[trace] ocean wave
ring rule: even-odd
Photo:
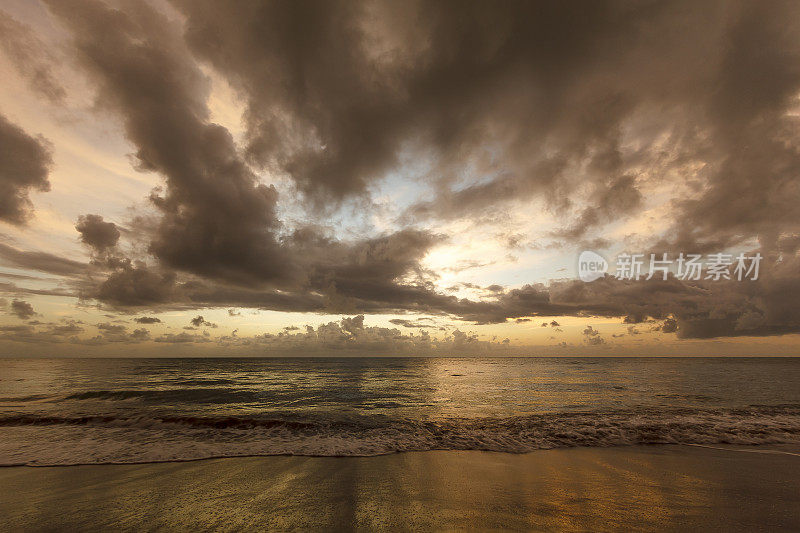
[[[290,388],[271,390],[258,388],[202,387],[192,388],[157,388],[98,390],[86,390],[59,397],[51,397],[48,401],[53,403],[66,402],[124,402],[148,404],[181,405],[189,406],[203,404],[221,405],[226,404],[292,405],[296,406],[312,405],[330,393],[324,389],[306,389],[302,397],[298,397],[296,390]],[[401,402],[394,400],[403,400],[407,396],[380,391],[372,393],[366,392],[339,392],[335,399],[340,402],[355,400],[366,403],[374,402],[394,406],[403,406]],[[25,403],[30,398],[8,398],[9,402]]]
[[[4,397],[0,398],[0,404],[14,404],[18,403],[39,402],[43,400],[48,400],[52,398],[51,396],[39,394],[40,395],[32,395],[17,397]]]
[[[270,428],[280,426],[297,429],[314,427],[314,424],[294,421],[258,418],[228,417],[176,416],[152,417],[125,417],[94,415],[86,416],[51,416],[29,415],[16,415],[12,416],[0,417],[0,427],[15,426],[88,426],[127,427],[131,428],[148,429],[160,425],[168,426],[173,425],[186,426],[194,428],[231,429],[240,430],[258,428]]]
[[[166,402],[181,402],[201,404],[206,403],[218,404],[225,403],[245,403],[261,401],[271,396],[263,391],[223,388],[178,388],[174,389],[141,389],[119,390],[91,390],[70,394],[58,400],[75,400],[79,401],[86,400],[116,401],[135,400],[151,403]]]
[[[739,409],[690,409],[563,413],[497,418],[422,420],[365,416],[333,419],[322,416],[307,419],[243,417],[165,416],[118,417],[114,416],[49,416],[21,415],[0,417],[0,465],[55,465],[173,461],[223,457],[281,455],[332,456],[367,456],[410,451],[443,450],[478,450],[515,453],[523,453],[541,449],[572,447],[602,447],[647,444],[725,444],[754,445],[788,443],[800,444],[800,409],[796,406],[761,406]]]

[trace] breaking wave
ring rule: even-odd
[[[443,450],[478,450],[514,453],[523,453],[543,449],[573,447],[603,447],[648,444],[730,444],[747,445],[800,443],[800,405],[754,406],[743,409],[664,409],[571,413],[554,413],[498,418],[415,420],[382,416],[356,416],[344,418],[273,416],[268,417],[147,416],[137,417],[98,416],[51,416],[19,415],[0,417],[0,465],[57,465],[175,461],[222,457],[281,455],[326,456],[369,456],[410,451]]]

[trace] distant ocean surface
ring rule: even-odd
[[[54,465],[172,461],[217,457],[263,455],[364,456],[416,450],[486,450],[517,453],[556,447],[592,447],[660,443],[753,445],[800,442],[800,359],[796,358],[457,358],[449,359],[397,358],[317,359],[0,359],[0,465]]]

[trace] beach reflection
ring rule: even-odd
[[[424,529],[439,524],[457,524],[456,528],[507,529],[603,530],[633,528],[653,528],[654,524],[670,525],[692,509],[713,507],[712,492],[709,483],[690,474],[670,475],[668,484],[664,483],[666,473],[659,464],[663,458],[654,463],[648,455],[630,451],[554,450],[519,456],[510,456],[501,454],[436,452],[404,455],[384,462],[392,467],[383,473],[387,479],[383,481],[374,469],[362,469],[358,478],[356,523],[369,529],[385,530],[411,523]],[[390,497],[381,488],[384,484],[394,487]]]
[[[67,468],[10,469],[0,472],[8,496],[0,505],[9,526],[22,529],[34,523],[40,528],[79,530],[105,524],[147,530],[239,530],[246,529],[352,531],[487,530],[687,530],[713,524],[716,530],[746,530],[762,523],[791,529],[800,525],[795,512],[766,516],[770,509],[796,510],[800,465],[789,456],[746,454],[732,462],[730,452],[676,447],[635,448],[547,450],[521,455],[480,452],[421,452],[366,458],[279,457],[217,460],[156,465],[90,466]],[[743,508],[741,501],[769,493],[772,499],[756,498]]]

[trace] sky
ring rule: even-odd
[[[800,5],[796,2],[639,2],[299,1],[291,2],[0,0],[0,251],[0,356],[533,355],[549,356],[800,355]],[[579,258],[584,251],[596,252],[606,271],[588,281]],[[697,255],[702,271],[689,277],[677,259]],[[642,276],[620,270],[629,255],[642,258]],[[651,269],[665,253],[668,269]]]

